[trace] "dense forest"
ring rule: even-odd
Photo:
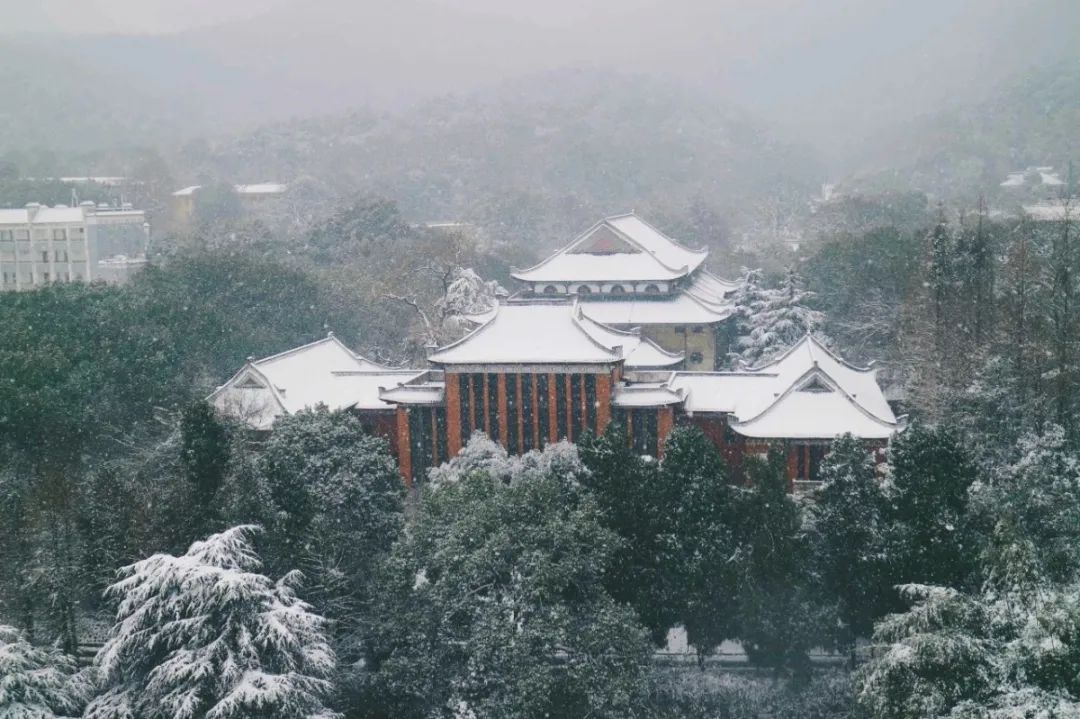
[[[337,711],[349,716],[755,716],[774,710],[785,716],[958,717],[1072,711],[1080,697],[1073,679],[1080,514],[1074,303],[1077,244],[1074,223],[1003,219],[918,203],[902,223],[828,237],[812,252],[789,255],[782,271],[748,273],[735,301],[749,361],[764,351],[753,338],[767,315],[780,347],[810,326],[848,355],[880,360],[912,419],[878,468],[855,440],[838,438],[826,458],[820,490],[789,495],[779,454],[748,466],[746,483],[732,484],[721,456],[693,428],[677,428],[660,463],[633,454],[619,430],[515,458],[480,435],[415,494],[406,496],[387,445],[366,435],[352,415],[316,409],[282,419],[264,441],[211,412],[201,399],[251,355],[263,356],[334,331],[356,348],[387,361],[417,361],[426,342],[452,339],[468,302],[497,291],[479,278],[507,272],[474,238],[410,226],[390,201],[368,200],[338,207],[284,236],[215,205],[198,229],[127,286],[65,285],[0,296],[9,342],[0,353],[0,434],[6,459],[0,477],[5,517],[0,542],[0,648],[12,667],[12,701],[62,715],[141,716],[162,705],[174,716],[300,716]],[[700,682],[650,659],[672,626],[682,626],[703,667]],[[738,641],[767,681],[714,674],[708,659],[727,640]],[[75,664],[81,646],[98,641],[105,647],[89,667]],[[836,668],[824,671],[812,657],[831,651]]]

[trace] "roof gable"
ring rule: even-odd
[[[731,428],[743,435],[758,438],[830,439],[848,432],[867,439],[885,439],[898,429],[899,425],[876,379],[873,369],[855,367],[835,355],[809,334],[782,355],[768,364],[748,371],[707,373],[676,372],[670,381],[671,388],[686,392],[685,408],[689,412],[719,412],[731,415]]]
[[[570,247],[568,254],[591,254],[595,255],[628,254],[639,253],[643,251],[627,241],[606,224],[601,224],[588,233]]]
[[[707,258],[707,250],[690,250],[631,213],[609,217],[594,225],[568,245],[531,268],[513,272],[515,278],[528,282],[543,282],[630,281],[635,282],[676,280],[695,272]]]

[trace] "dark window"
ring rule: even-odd
[[[632,437],[632,448],[640,454],[645,454],[656,456],[658,444],[657,431],[657,410],[651,408],[631,409]]]
[[[484,390],[485,386],[483,374],[476,373],[471,375],[472,397],[472,409],[470,436],[473,431],[486,431]]]
[[[518,383],[522,375],[508,374],[505,376],[506,388],[506,407],[508,428],[507,445],[509,452],[514,454],[520,453],[522,445],[518,419]]]
[[[522,435],[522,451],[527,452],[534,447],[534,441],[532,437],[532,430],[537,420],[532,413],[532,409],[536,404],[532,395],[532,375],[522,375],[522,421],[524,425]]]
[[[583,388],[584,375],[571,375],[571,415],[572,441],[577,441],[581,436],[583,429],[584,416],[583,399],[584,395]]]
[[[686,327],[684,326],[675,326],[673,331],[677,334],[686,334]]]
[[[470,376],[465,374],[458,374],[459,384],[460,411],[459,420],[463,442],[467,442],[472,433],[471,410],[471,400],[470,402],[471,387]]]
[[[557,294],[558,291],[555,285],[548,285],[543,288],[543,293],[547,295],[552,295]]]
[[[658,455],[659,440],[658,435],[658,410],[653,409],[649,409],[644,411],[647,430],[647,440],[646,453],[654,457]]]
[[[488,431],[490,438],[495,441],[499,441],[500,437],[500,415],[498,403],[498,383],[499,375],[495,374],[487,374],[487,381]]]
[[[806,447],[803,445],[796,445],[794,449],[796,456],[796,479],[807,479]]]
[[[699,351],[695,351],[690,354],[690,362],[693,364],[701,364],[703,361],[703,353]]]
[[[725,443],[731,445],[735,444],[737,441],[737,435],[731,427],[728,420],[725,418],[724,422],[723,437]]]
[[[704,327],[700,325],[699,325],[692,327],[692,332],[695,334],[699,334],[703,333],[704,329]]]
[[[577,289],[577,293],[583,295],[587,295],[593,293],[590,287],[586,285],[579,285]]]
[[[560,440],[568,437],[567,430],[567,415],[566,411],[567,407],[567,375],[559,374],[555,374],[556,403],[557,436]]]
[[[645,294],[659,294],[660,290],[658,286],[654,284],[648,284],[644,289]]]
[[[445,407],[439,407],[434,409],[436,434],[435,438],[438,455],[438,462],[449,461],[447,426],[447,413]]]
[[[597,376],[590,374],[585,376],[585,393],[586,427],[595,432],[597,431]]]
[[[408,410],[408,419],[410,438],[411,460],[411,478],[415,484],[419,482],[426,476],[426,470],[431,466],[432,452],[432,436],[431,413],[430,409],[414,407]]]
[[[611,294],[625,294],[626,290],[622,285],[613,285],[608,292]]]
[[[821,467],[823,460],[828,448],[824,445],[812,445],[809,449],[809,473],[808,478],[813,481],[821,481]]]
[[[536,402],[538,419],[539,437],[540,447],[544,446],[549,442],[550,428],[549,389],[549,378],[547,374],[541,374],[536,376]]]

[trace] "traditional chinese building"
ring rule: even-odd
[[[523,283],[525,296],[577,296],[585,314],[596,321],[618,328],[640,328],[643,334],[669,350],[682,353],[687,370],[717,370],[727,351],[727,336],[723,324],[731,315],[731,307],[727,297],[738,285],[714,276],[704,268],[709,251],[688,249],[631,213],[606,218],[590,228],[568,245],[530,269],[513,272],[513,277]]]
[[[528,292],[497,304],[465,338],[431,351],[428,370],[388,370],[357,355],[333,337],[262,360],[252,360],[209,398],[218,408],[261,430],[269,429],[277,416],[320,404],[357,413],[372,432],[388,438],[407,484],[423,481],[427,469],[453,457],[474,432],[483,432],[516,454],[564,439],[576,442],[585,432],[602,433],[613,420],[624,426],[634,449],[659,458],[672,428],[681,424],[698,426],[714,442],[737,473],[746,455],[763,453],[776,442],[786,448],[791,484],[817,480],[820,463],[832,439],[848,432],[867,441],[869,449],[883,447],[899,425],[870,368],[850,366],[809,335],[765,366],[736,372],[687,370],[686,351],[663,341],[704,334],[715,348],[717,327],[730,312],[721,304],[728,284],[711,276],[700,265],[705,256],[678,246],[632,215],[606,219],[547,261],[516,276],[535,283]],[[637,328],[629,320],[639,314],[659,321]],[[701,323],[686,321],[688,306]],[[602,314],[626,321],[606,322],[597,317]],[[624,291],[612,291],[619,277]]]

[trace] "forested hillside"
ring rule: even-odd
[[[563,242],[602,215],[634,209],[659,217],[684,215],[695,202],[747,235],[771,231],[775,223],[798,211],[821,177],[811,153],[804,148],[779,142],[760,121],[727,104],[637,76],[570,71],[538,76],[487,93],[434,100],[399,115],[366,112],[271,126],[231,139],[189,146],[175,158],[177,175],[235,178],[315,178],[338,187],[399,198],[404,214],[417,219],[473,222],[512,244],[547,247]],[[699,241],[721,243],[731,237],[690,237]]]
[[[851,182],[855,187],[917,189],[945,197],[971,200],[981,194],[995,195],[1007,173],[1041,165],[1054,166],[1065,174],[1069,163],[1080,161],[1080,138],[1077,133],[1080,122],[1080,60],[1075,58],[1041,70],[999,87],[984,101],[926,113],[900,130],[878,137],[866,151],[870,163],[879,169]]]

